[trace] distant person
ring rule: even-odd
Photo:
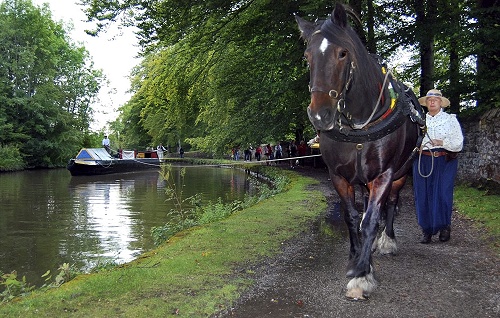
[[[297,152],[297,147],[294,140],[293,139],[289,145],[288,150],[289,157],[292,158],[289,162],[290,163],[290,167],[293,168],[295,167]]]
[[[259,145],[258,145],[255,151],[255,157],[257,161],[260,161],[261,160],[262,150],[261,146]]]
[[[445,113],[444,108],[450,106],[450,101],[438,90],[432,89],[427,92],[426,96],[419,98],[419,103],[428,109],[426,116],[427,133],[423,139],[421,155],[413,162],[413,183],[417,220],[422,230],[423,236],[419,243],[426,244],[431,243],[432,235],[439,233],[439,240],[445,242],[450,239],[454,181],[457,173],[458,165],[457,155],[463,146],[463,136],[461,128],[455,114]]]
[[[251,150],[251,146],[247,147],[244,151],[244,161],[251,161],[252,154]]]
[[[306,142],[302,140],[302,142],[301,140],[297,149],[298,156],[300,157],[299,160],[299,165],[304,166],[305,164],[305,160],[303,157],[307,155],[307,149],[308,151],[307,144],[305,143]]]
[[[265,148],[265,152],[266,160],[270,160],[274,159],[273,156],[273,150],[271,145],[269,144],[267,144]]]
[[[110,155],[111,153],[110,144],[110,140],[109,140],[107,135],[105,135],[103,140],[102,141],[102,145],[106,150]]]
[[[283,158],[282,154],[283,150],[281,144],[280,145],[279,141],[275,147],[275,158],[277,159],[281,159]]]
[[[159,159],[163,159],[164,155],[164,152],[168,151],[167,150],[162,144],[161,142],[157,147],[157,155]]]
[[[159,151],[166,152],[167,150],[162,144],[161,142],[157,147],[158,152]]]
[[[273,147],[269,144],[267,144],[264,149],[265,153],[265,159],[266,161],[275,159],[274,158],[273,153]],[[268,165],[270,165],[270,162],[265,163]]]
[[[179,150],[180,158],[183,158],[184,156],[184,150],[181,146]]]

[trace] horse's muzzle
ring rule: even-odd
[[[334,109],[331,107],[323,107],[316,111],[312,110],[310,105],[307,109],[308,116],[311,122],[316,130],[321,130],[325,131],[330,130],[334,128]]]

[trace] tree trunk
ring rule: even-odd
[[[499,0],[477,0],[478,11],[476,16],[479,26],[477,40],[478,45],[477,58],[477,106],[489,108],[500,106],[500,91],[498,87],[500,63],[500,51],[498,43],[500,37],[496,28],[500,19]]]
[[[451,104],[450,107],[450,113],[459,113],[460,109],[460,68],[459,70],[460,63],[459,54],[458,56],[457,47],[458,43],[453,37],[450,41],[450,49],[449,53],[450,57],[450,65],[449,76],[450,84],[449,99]]]
[[[460,109],[460,97],[461,93],[464,93],[463,88],[463,84],[461,83],[460,64],[461,63],[460,56],[461,45],[459,31],[461,30],[460,21],[460,0],[452,0],[450,1],[445,1],[441,11],[441,16],[447,21],[446,24],[448,31],[448,41],[449,67],[449,87],[446,93],[451,103],[450,108],[450,113],[459,113]]]
[[[434,88],[434,31],[432,26],[435,20],[436,14],[436,3],[432,0],[427,1],[423,0],[415,0],[415,10],[417,15],[416,19],[417,27],[420,31],[417,36],[419,41],[419,47],[421,67],[420,90],[420,96],[424,96],[428,90]]]
[[[356,22],[352,24],[352,26],[360,38],[363,44],[366,46],[367,42],[365,32],[362,24],[359,24],[357,20]],[[362,13],[362,0],[349,0],[349,5],[353,10],[359,18],[361,21]]]
[[[374,10],[373,1],[371,0],[367,0],[367,34],[368,32],[367,45],[368,51],[372,53],[377,53],[377,49],[376,45],[374,27],[375,24],[374,19]]]

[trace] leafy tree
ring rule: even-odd
[[[62,24],[53,21],[47,4],[40,8],[34,7],[30,0],[7,0],[0,3],[0,125],[0,144],[18,148],[28,167],[47,167],[63,165],[76,152],[89,129],[92,113],[91,105],[99,90],[102,73],[93,69],[87,51],[82,47],[78,47],[71,43]]]
[[[477,27],[474,34],[476,38],[475,47],[477,55],[477,94],[478,106],[486,109],[496,107],[500,107],[500,92],[499,88],[500,70],[500,34],[499,30],[500,12],[500,3],[496,0],[476,0],[477,6],[473,13],[477,23]]]
[[[304,112],[310,98],[307,91],[308,73],[301,59],[304,47],[298,36],[293,13],[310,20],[328,17],[334,4],[329,1],[250,0],[244,1],[213,0],[199,1],[82,0],[89,20],[97,20],[99,28],[88,33],[96,34],[108,24],[120,19],[123,23],[137,25],[146,58],[133,84],[134,97],[126,109],[130,122],[124,129],[134,128],[134,133],[146,132],[151,140],[174,142],[178,139],[187,141],[198,148],[220,153],[234,146],[296,138],[314,134]],[[413,0],[408,3],[383,0],[353,0],[349,2],[362,19],[364,26],[355,26],[360,30],[367,28],[366,44],[371,52],[377,52],[389,60],[404,49],[413,53],[410,62],[396,72],[402,79],[414,83],[422,95],[437,84],[454,102],[452,111],[458,112],[458,101],[472,98],[476,80],[473,64],[479,48],[485,53],[480,56],[479,65],[495,65],[493,43],[479,46],[476,34],[492,36],[495,15],[496,1],[477,1],[484,10],[480,14],[473,0]],[[484,89],[495,86],[483,84]]]

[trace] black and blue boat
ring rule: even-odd
[[[132,151],[120,151],[118,158],[113,157],[103,148],[82,148],[77,156],[69,161],[67,167],[72,176],[95,175],[101,175],[115,173],[122,173],[150,169],[159,169],[162,161],[162,154],[159,154],[155,151],[146,151],[142,152]]]

